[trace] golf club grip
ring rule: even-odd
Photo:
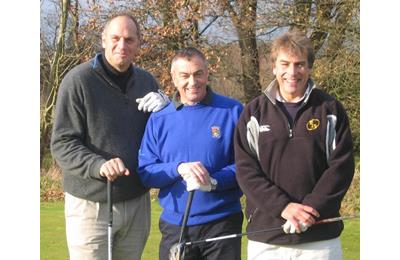
[[[107,181],[107,201],[108,205],[109,219],[109,226],[111,225],[112,227],[113,216],[113,212],[112,207],[113,209],[113,204],[112,187],[113,185],[111,181]]]
[[[318,221],[315,223],[314,224],[314,225],[330,223],[340,221],[350,219],[357,218],[360,216],[356,216],[357,215],[353,216],[344,216],[331,218],[325,219]]]
[[[186,206],[184,214],[184,216],[181,228],[179,240],[178,244],[180,244],[182,241],[184,233],[187,223],[190,210],[193,198],[194,192],[194,190],[192,190],[191,192],[190,190],[188,197]]]

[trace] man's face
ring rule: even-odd
[[[208,79],[208,70],[204,61],[200,57],[196,56],[193,56],[189,58],[181,58],[175,61],[172,71],[172,78],[175,86],[180,94],[181,102],[186,104],[191,105],[195,104],[200,101],[205,97],[206,93],[206,87]]]
[[[307,58],[306,55],[301,55],[289,53],[283,50],[280,50],[274,65],[273,72],[278,82],[279,86],[279,90],[282,97],[288,102],[295,102],[299,101],[304,94],[307,86],[307,82],[311,74],[311,70],[308,66]]]
[[[105,56],[108,62],[118,71],[123,72],[127,70],[137,54],[140,43],[140,40],[137,33],[137,29],[135,24],[129,17],[121,16],[117,17],[111,21],[108,27],[102,36],[102,45],[105,51]]]

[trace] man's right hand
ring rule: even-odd
[[[291,230],[295,229],[297,233],[301,233],[303,228],[312,226],[315,222],[315,218],[318,218],[321,214],[313,208],[309,206],[297,203],[289,203],[281,213],[281,217],[287,220],[285,224],[287,230]]]
[[[130,174],[128,168],[126,168],[123,162],[120,158],[113,158],[103,164],[100,168],[100,176],[105,177],[110,181],[114,181],[117,177],[125,175],[127,176]]]
[[[198,162],[191,162],[183,163],[179,164],[178,168],[177,169],[178,173],[182,176],[182,178],[186,180],[187,178],[191,177],[195,179],[195,181],[202,185],[208,185],[210,181],[209,178],[209,174],[207,170],[203,165],[201,162],[197,161]]]

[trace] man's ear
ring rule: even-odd
[[[173,81],[174,86],[176,86],[175,83],[175,76],[173,75],[175,75],[174,71],[171,71],[170,76],[171,74],[172,83]]]
[[[272,72],[274,73],[272,74],[276,76],[276,69],[274,67]]]

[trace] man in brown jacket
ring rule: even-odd
[[[271,56],[275,78],[263,93],[248,104],[241,115],[235,132],[235,159],[237,170],[236,176],[239,184],[246,197],[246,216],[248,220],[247,232],[255,231],[283,225],[283,231],[267,232],[249,235],[248,252],[249,259],[342,259],[342,254],[339,237],[343,229],[342,221],[321,225],[312,225],[318,220],[338,216],[342,200],[350,185],[354,172],[354,163],[352,141],[348,118],[343,107],[336,99],[317,88],[310,77],[314,60],[314,54],[311,42],[304,34],[297,32],[288,32],[277,38],[272,45]]]

